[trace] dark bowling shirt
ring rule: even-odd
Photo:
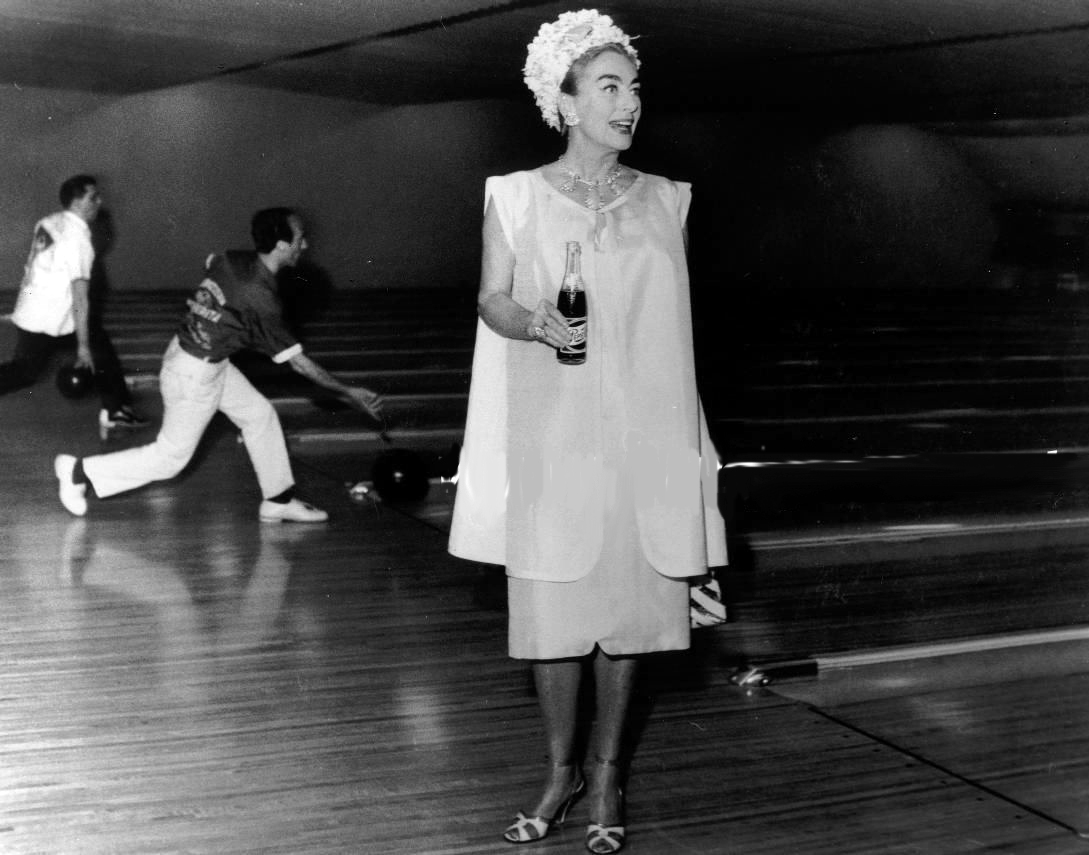
[[[206,263],[206,276],[187,303],[189,311],[177,332],[180,345],[190,355],[216,363],[239,351],[248,349],[269,355],[275,363],[284,363],[303,352],[302,346],[284,323],[282,303],[278,295],[274,274],[260,261],[255,251],[229,251],[221,255],[210,255]]]

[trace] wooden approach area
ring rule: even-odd
[[[371,424],[316,397],[286,374],[253,363],[254,379],[275,399],[289,433],[300,489],[332,516],[319,526],[260,524],[255,480],[231,426],[216,421],[195,461],[180,478],[95,504],[85,519],[69,517],[56,500],[51,460],[58,451],[86,454],[151,439],[154,429],[101,441],[96,434],[96,402],[63,400],[48,380],[0,401],[0,853],[11,855],[114,855],[143,853],[423,855],[581,851],[586,808],[576,804],[565,828],[537,844],[516,848],[499,837],[514,812],[532,802],[543,773],[541,726],[525,665],[505,657],[505,588],[501,568],[473,565],[446,555],[446,528],[455,485],[435,481],[425,502],[406,506],[348,496],[384,447]],[[1037,855],[1089,854],[1089,592],[1089,524],[1083,495],[1050,474],[992,492],[951,497],[932,477],[905,502],[883,495],[863,514],[856,494],[792,496],[794,515],[773,512],[767,493],[745,486],[746,512],[731,544],[737,563],[722,576],[731,600],[731,623],[698,633],[692,652],[653,658],[643,675],[633,724],[627,850],[635,855],[936,855],[991,852]],[[338,298],[306,324],[308,347],[318,361],[389,393],[393,444],[417,450],[437,470],[460,429],[474,323],[471,297],[369,295]],[[179,295],[115,295],[107,318],[142,410],[158,418],[156,364],[183,306]],[[10,353],[11,330],[0,327],[0,355]],[[765,665],[768,685],[742,679]],[[721,414],[730,404],[725,396],[708,405]],[[749,405],[767,391],[741,395]]]

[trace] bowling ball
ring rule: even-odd
[[[372,483],[382,500],[396,503],[421,501],[427,494],[430,486],[426,466],[417,454],[407,449],[391,449],[382,453],[375,461],[372,472]]]
[[[64,397],[71,399],[78,399],[83,397],[94,389],[94,380],[92,371],[84,366],[77,367],[73,364],[66,364],[57,371],[56,378],[56,387]]]

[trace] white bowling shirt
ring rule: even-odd
[[[16,326],[26,331],[58,336],[75,332],[72,287],[72,282],[79,279],[89,280],[95,255],[89,226],[82,218],[70,211],[60,211],[45,217],[36,224],[32,246],[26,264],[24,274],[12,319]]]

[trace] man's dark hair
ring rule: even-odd
[[[254,215],[251,222],[251,234],[255,247],[259,253],[269,253],[274,249],[278,241],[282,240],[290,244],[294,238],[294,233],[289,219],[293,216],[297,216],[295,211],[286,207],[277,207],[260,210]]]
[[[97,185],[97,181],[93,176],[85,174],[80,174],[69,178],[61,184],[59,192],[59,199],[63,208],[67,209],[73,200],[83,197],[90,186]]]

